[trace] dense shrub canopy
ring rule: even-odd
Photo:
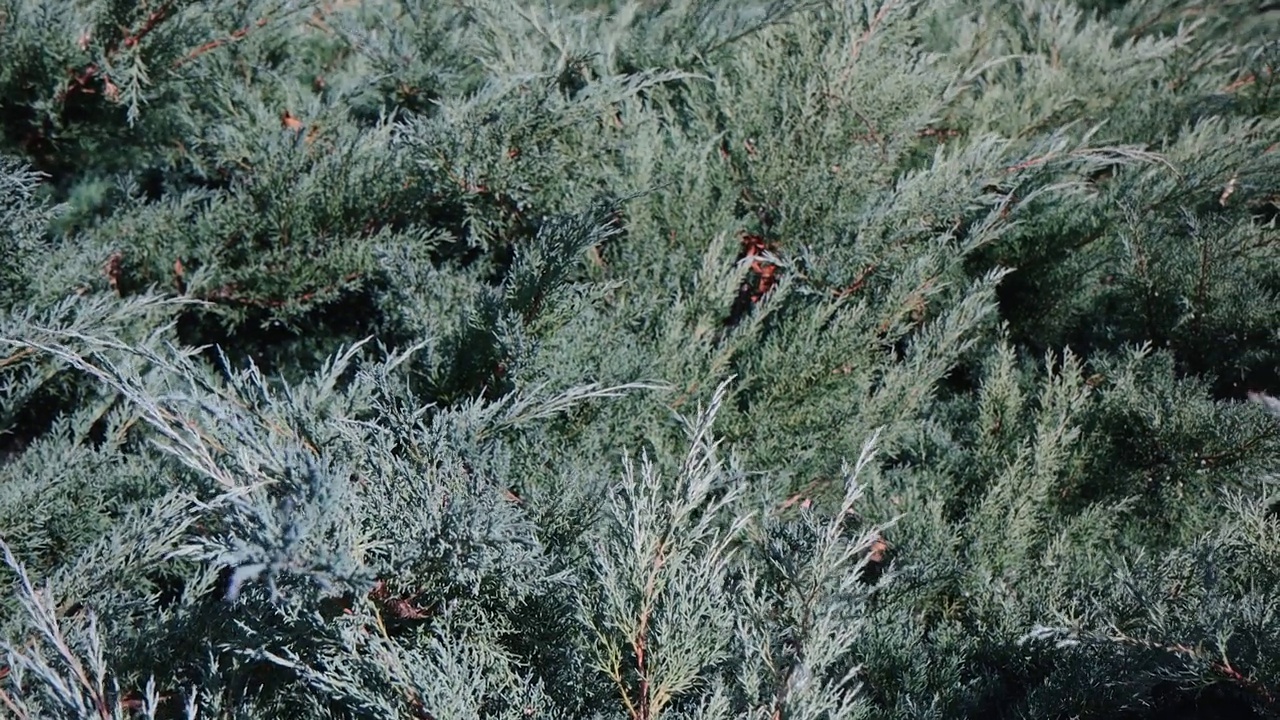
[[[0,0],[0,576],[0,707],[12,718],[1041,718],[1270,717],[1280,714],[1280,399],[1280,6],[1254,0],[545,0],[332,0]]]

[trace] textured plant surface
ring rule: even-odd
[[[371,0],[0,0],[0,620],[0,716],[19,718],[1109,718],[1280,717],[1280,376],[1280,9],[1254,0],[547,0]]]

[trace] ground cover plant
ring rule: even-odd
[[[448,0],[0,0],[0,715],[17,718],[1262,718],[1280,716],[1280,232],[1280,7],[1260,0]]]

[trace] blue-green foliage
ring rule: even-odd
[[[959,0],[302,1],[182,2],[0,0],[0,531],[8,592],[0,596],[0,708],[18,718],[691,718],[1267,717],[1278,712],[1280,565],[1274,480],[1280,451],[1280,235],[1280,93],[1275,82],[1280,12],[1243,1]]]

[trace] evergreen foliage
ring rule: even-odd
[[[1280,6],[1252,0],[544,0],[332,0],[0,0],[0,577],[0,708],[14,718],[1116,718],[1280,717],[1280,376]]]

